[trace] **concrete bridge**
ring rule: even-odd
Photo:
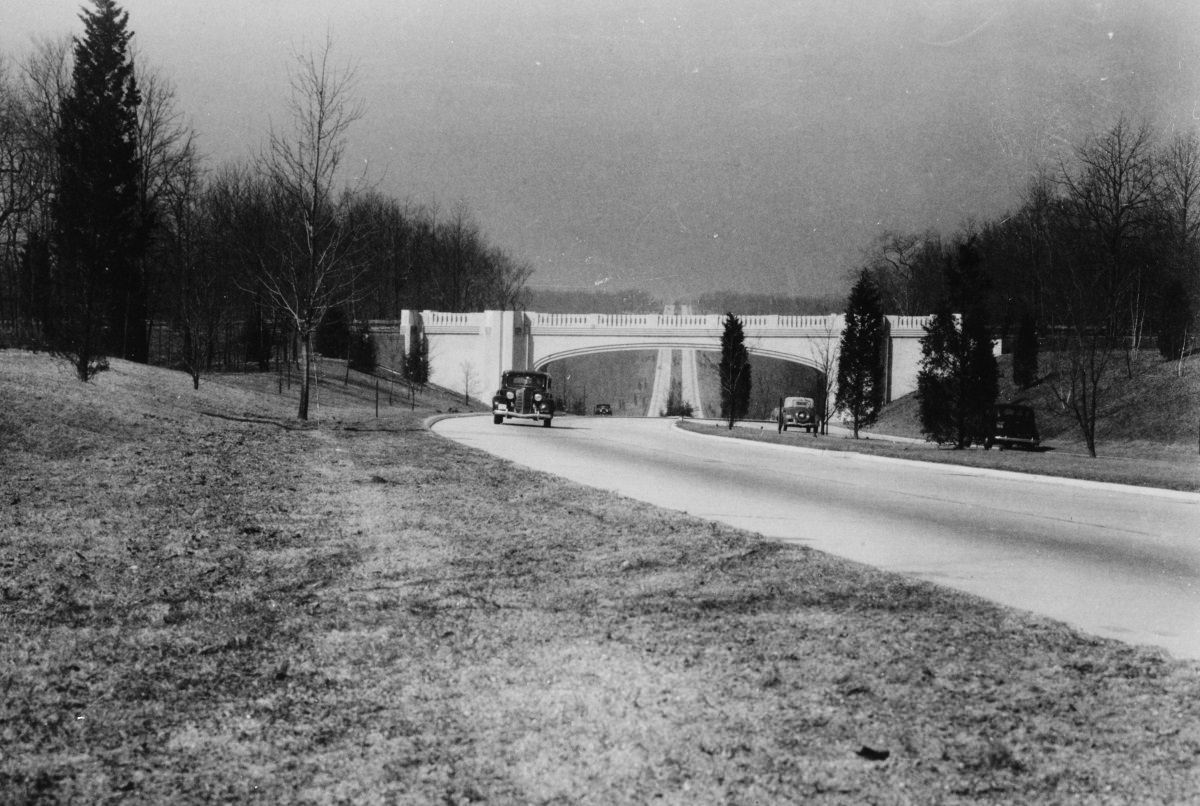
[[[597,353],[636,350],[719,350],[725,315],[611,314],[552,314],[527,311],[491,311],[460,313],[404,311],[400,320],[371,320],[370,326],[376,342],[379,365],[399,371],[409,344],[423,332],[428,339],[431,382],[458,392],[468,388],[471,397],[488,402],[503,369],[541,369],[556,360]],[[825,371],[827,356],[835,357],[845,321],[841,313],[823,316],[741,315],[747,348],[752,356],[767,356]],[[885,400],[889,401],[915,390],[926,316],[888,316],[885,358]]]

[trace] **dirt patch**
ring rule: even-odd
[[[289,420],[293,401],[276,393],[240,389],[236,377],[191,391],[184,376],[121,363],[86,387],[43,357],[0,351],[3,477],[0,481],[0,630],[0,802],[647,802],[1187,802],[1200,788],[1200,667],[1152,651],[1088,637],[960,595],[520,470],[529,483],[512,487],[513,466],[448,443],[419,428],[420,409],[377,419],[347,405],[327,408],[319,428]]]

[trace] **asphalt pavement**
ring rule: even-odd
[[[562,417],[548,430],[514,422],[495,427],[488,416],[446,419],[433,426],[436,433],[528,466],[620,494],[968,592],[996,602],[1060,620],[1097,635],[1165,648],[1177,656],[1200,659],[1200,495],[1043,477],[713,437],[676,429],[667,419]]]

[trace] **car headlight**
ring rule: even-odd
[[[515,393],[510,390],[505,393],[507,398],[507,399],[511,400],[515,399]]]
[[[541,393],[535,393],[533,398],[535,402],[540,402],[544,399]]]

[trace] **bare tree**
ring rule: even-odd
[[[460,366],[462,374],[464,395],[463,400],[464,405],[470,405],[470,397],[477,385],[477,376],[474,364],[468,361],[464,361]]]
[[[916,234],[904,234],[888,231],[879,236],[867,256],[866,265],[879,292],[884,309],[893,314],[921,314],[931,310],[943,294],[942,270],[943,250],[940,236],[932,231]]]
[[[138,61],[135,68],[136,80],[142,100],[137,113],[138,132],[137,145],[140,174],[138,186],[141,215],[150,225],[148,250],[143,253],[140,270],[147,290],[147,320],[153,320],[162,308],[172,308],[166,287],[170,284],[170,262],[178,257],[179,235],[175,230],[188,224],[179,220],[178,216],[190,214],[195,200],[186,198],[199,190],[195,134],[184,122],[176,106],[176,93],[173,85],[157,71],[146,67],[144,62]]]
[[[1160,160],[1159,176],[1165,195],[1164,199],[1173,236],[1181,243],[1195,245],[1200,233],[1200,137],[1193,129],[1175,136],[1166,146]]]
[[[6,229],[9,221],[30,211],[34,203],[34,196],[29,181],[28,161],[33,155],[28,111],[15,83],[11,78],[6,65],[0,61],[0,230]]]
[[[331,62],[332,44],[328,36],[321,50],[297,55],[297,64],[291,75],[289,107],[292,127],[287,133],[272,129],[261,166],[270,186],[283,237],[274,247],[259,252],[258,281],[267,298],[295,329],[302,372],[298,418],[308,419],[313,335],[329,307],[349,301],[354,289],[354,265],[351,258],[350,229],[343,211],[353,197],[348,189],[337,195],[334,184],[340,179],[349,128],[364,115],[362,103],[354,97],[355,75],[353,68],[336,68]]]
[[[815,341],[810,350],[810,356],[821,376],[817,383],[819,428],[819,434],[828,434],[828,424],[832,418],[836,407],[836,376],[838,369],[840,350],[840,341],[841,319],[836,313],[826,316],[822,334],[825,340]]]
[[[1144,325],[1147,305],[1147,273],[1152,260],[1142,247],[1159,219],[1158,190],[1156,186],[1153,134],[1148,124],[1134,125],[1122,115],[1108,132],[1091,139],[1074,151],[1079,169],[1062,168],[1060,177],[1068,206],[1077,227],[1088,235],[1099,263],[1094,270],[1094,278],[1110,296],[1119,297],[1125,302],[1130,348],[1137,349]]]
[[[1174,137],[1163,150],[1159,165],[1159,176],[1167,230],[1167,251],[1164,266],[1165,281],[1159,285],[1154,324],[1160,353],[1165,357],[1177,358],[1181,368],[1183,357],[1190,348],[1189,332],[1194,333],[1196,312],[1200,307],[1200,138],[1194,130]]]
[[[192,379],[194,389],[198,389],[201,373],[212,367],[222,325],[230,318],[233,286],[223,241],[231,235],[230,230],[220,225],[227,199],[225,184],[205,187],[197,161],[178,166],[171,191],[166,197],[171,224],[167,234],[169,243],[164,255],[168,269],[166,284],[169,291],[166,299],[173,324],[182,336],[181,363]]]
[[[56,135],[61,101],[70,88],[71,38],[37,41],[32,53],[11,73],[0,69],[0,237],[0,261],[5,269],[0,275],[9,309],[1,314],[15,326],[18,340],[29,343],[40,341],[48,300],[48,241],[51,225],[49,206],[57,174]]]
[[[27,125],[28,113],[16,86],[10,76],[5,63],[0,60],[0,234],[3,238],[3,248],[0,252],[0,322],[7,325],[16,323],[20,318],[18,254],[18,246],[23,230],[24,218],[32,211],[36,198],[29,171],[32,146]]]
[[[1151,149],[1152,139],[1148,126],[1134,127],[1122,117],[1111,129],[1075,150],[1078,167],[1062,167],[1058,198],[1045,195],[1036,199],[1042,207],[1032,216],[1044,230],[1039,239],[1049,246],[1042,263],[1043,314],[1049,325],[1051,343],[1049,385],[1059,404],[1078,424],[1089,454],[1096,456],[1096,425],[1103,403],[1113,384],[1112,371],[1123,355],[1128,363],[1137,347],[1146,307],[1146,281],[1152,256],[1151,243],[1160,219]]]

